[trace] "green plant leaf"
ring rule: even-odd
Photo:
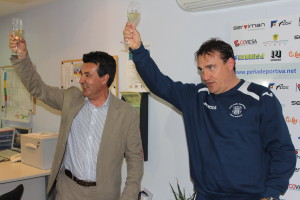
[[[177,191],[179,192],[176,192],[171,184],[170,185],[172,192],[175,198],[175,200],[195,200],[196,196],[196,193],[195,193],[191,196],[187,198],[185,192],[185,190],[180,188],[180,186],[177,180]]]
[[[183,195],[178,182],[177,181],[177,186],[178,192],[180,199],[185,200],[185,196],[183,196]]]
[[[172,190],[173,194],[175,198],[175,200],[179,200],[178,197],[178,195],[173,188],[171,184],[170,185],[170,186]]]

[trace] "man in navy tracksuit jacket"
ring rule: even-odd
[[[129,42],[130,50],[133,55],[133,60],[140,75],[148,87],[153,93],[172,104],[182,112],[185,126],[189,152],[191,176],[194,182],[194,186],[197,193],[197,200],[252,200],[279,199],[279,195],[284,193],[288,187],[289,179],[294,172],[296,160],[295,149],[291,141],[288,129],[283,116],[280,102],[268,88],[239,79],[235,76],[235,64],[233,51],[230,45],[220,40],[212,39],[204,43],[196,53],[198,67],[203,84],[184,84],[180,82],[175,82],[168,77],[162,74],[142,44],[140,35],[132,23],[127,23],[123,32],[125,41]]]

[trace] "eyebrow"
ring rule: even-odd
[[[92,75],[94,73],[86,72],[82,72],[81,69],[79,73],[82,75],[84,74],[85,75]]]
[[[211,64],[207,65],[202,68],[200,66],[196,67],[200,70],[207,68],[213,67],[217,66],[214,64]]]

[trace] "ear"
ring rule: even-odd
[[[107,85],[107,83],[109,79],[109,75],[107,74],[105,74],[105,75],[101,77],[101,78],[103,82],[103,84]]]
[[[228,67],[230,70],[234,70],[235,62],[235,60],[234,59],[230,57],[227,61],[226,63]]]

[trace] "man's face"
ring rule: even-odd
[[[219,52],[213,52],[215,53],[198,56],[197,63],[198,67],[201,77],[203,83],[206,84],[210,92],[210,93],[219,94],[223,93],[227,91],[232,88],[231,81],[232,83],[232,78],[234,73],[233,69],[234,65],[234,61],[233,58],[229,58],[226,63],[221,59],[220,54]]]
[[[84,96],[89,98],[89,100],[95,100],[103,94],[103,92],[107,92],[107,81],[109,76],[107,74],[102,77],[99,77],[98,72],[97,74],[98,65],[97,65],[93,63],[85,63],[82,65],[81,72],[81,76],[80,81],[79,81],[82,87],[83,93]]]

